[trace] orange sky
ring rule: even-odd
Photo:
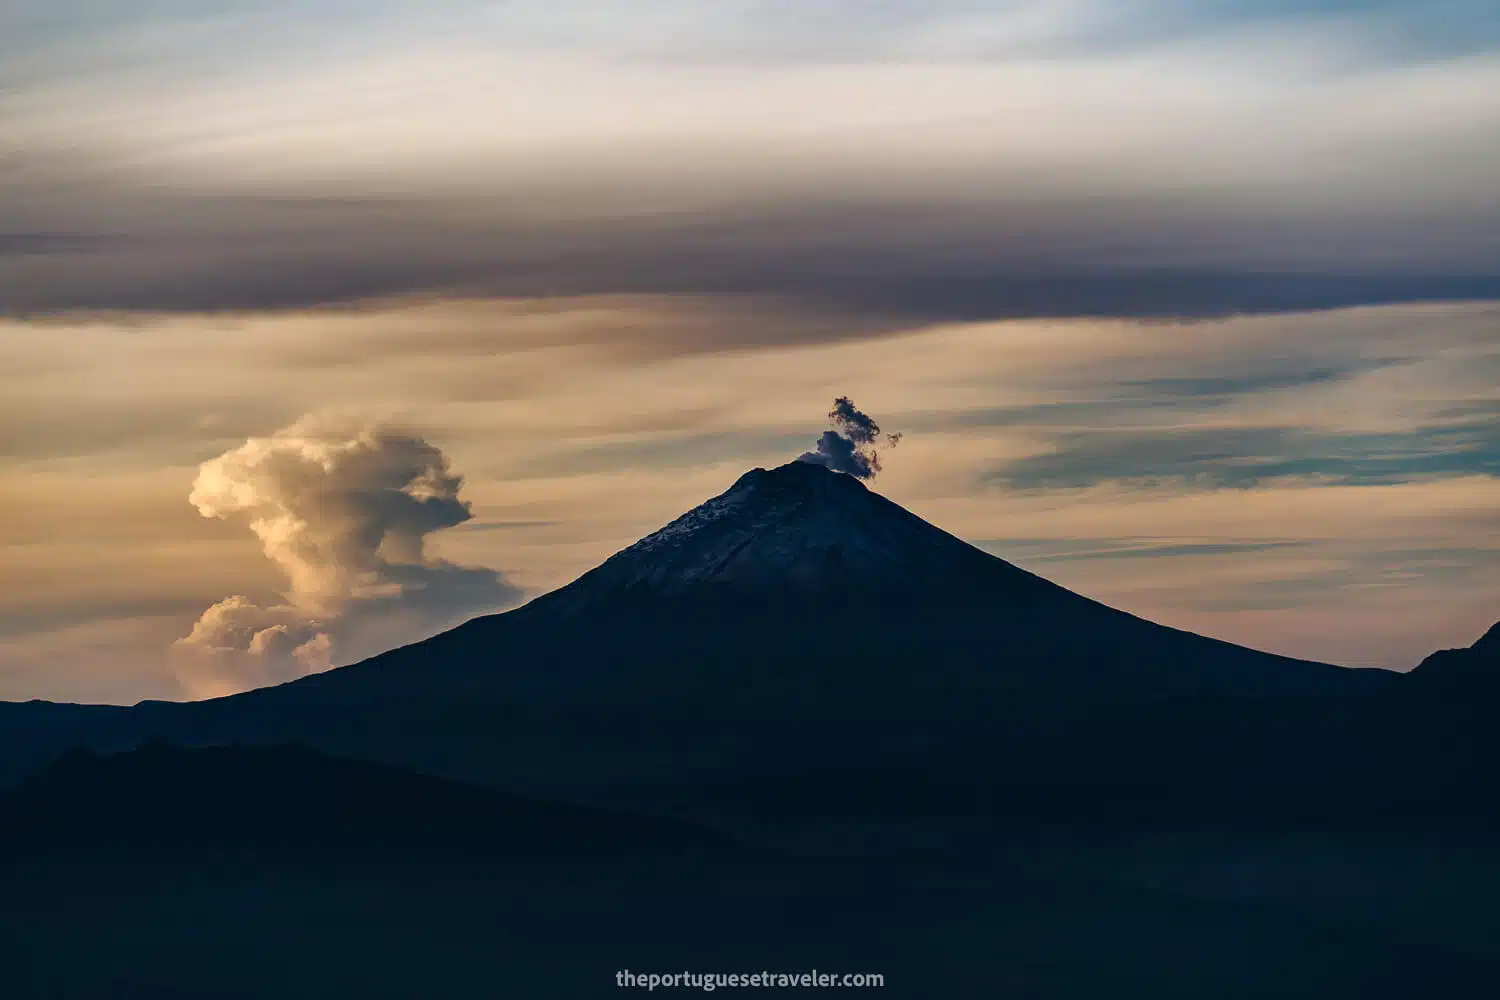
[[[559,584],[731,483],[746,468],[791,460],[821,432],[829,398],[845,393],[904,438],[875,487],[938,525],[1070,587],[1148,617],[1271,650],[1346,663],[1409,667],[1434,647],[1469,643],[1498,616],[1500,497],[1495,461],[1500,308],[1493,304],[1397,306],[1188,323],[1047,320],[940,324],[866,331],[770,300],[646,297],[535,301],[476,300],[388,302],[350,310],[58,319],[7,324],[0,341],[0,416],[11,435],[0,479],[0,697],[124,700],[186,693],[168,652],[209,605],[236,593],[271,606],[291,587],[242,516],[207,520],[188,501],[201,464],[305,419],[347,429],[394,426],[430,442],[460,474],[473,519],[427,536],[427,557],[495,570],[531,595]],[[705,348],[694,332],[706,325],[824,331],[803,343]],[[443,621],[418,617],[366,643],[403,641]]]

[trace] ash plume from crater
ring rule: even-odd
[[[232,595],[206,609],[188,636],[173,644],[180,679],[190,696],[209,696],[285,680],[374,653],[444,627],[470,614],[515,604],[521,593],[490,568],[464,566],[427,556],[424,545],[429,535],[471,519],[470,506],[458,496],[462,482],[441,450],[421,438],[377,426],[351,431],[304,421],[266,437],[252,439],[201,466],[189,499],[204,518],[244,520],[288,583],[279,603],[264,605],[242,595]]]
[[[820,464],[834,471],[846,473],[860,479],[872,479],[882,470],[878,447],[895,447],[901,438],[900,432],[885,433],[873,418],[859,409],[847,395],[835,398],[828,417],[834,428],[823,432],[814,449],[799,456],[798,461]]]

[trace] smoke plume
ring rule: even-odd
[[[255,438],[201,466],[189,499],[204,518],[244,520],[287,582],[280,602],[264,606],[242,595],[232,595],[206,609],[189,635],[175,644],[181,678],[191,696],[213,695],[284,680],[368,655],[448,625],[471,614],[511,605],[521,594],[495,571],[428,558],[424,542],[431,533],[463,523],[471,517],[469,505],[458,497],[463,479],[451,471],[446,455],[423,439],[378,427],[351,433],[303,422],[267,437]]]
[[[886,434],[871,417],[858,409],[848,396],[837,397],[827,417],[835,428],[822,433],[814,450],[799,456],[799,461],[821,464],[832,470],[849,474],[861,479],[873,479],[882,469],[877,447],[894,447],[901,438],[900,432]]]

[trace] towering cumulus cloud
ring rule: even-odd
[[[799,456],[799,461],[821,464],[835,471],[847,473],[861,479],[871,479],[879,473],[882,465],[876,448],[882,444],[892,448],[901,438],[900,432],[886,434],[872,418],[857,408],[848,396],[837,397],[827,417],[835,428],[823,433],[817,443],[815,450]]]
[[[201,466],[189,500],[205,518],[244,520],[288,582],[281,601],[266,607],[240,595],[229,596],[204,612],[189,635],[175,644],[180,676],[190,695],[205,696],[287,679],[376,652],[474,613],[512,604],[521,595],[495,571],[428,558],[424,550],[427,535],[470,519],[469,505],[458,497],[463,478],[453,473],[443,452],[422,439],[378,427],[344,432],[305,421],[267,437],[253,439]]]

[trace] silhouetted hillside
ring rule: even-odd
[[[555,859],[583,862],[735,850],[729,840],[685,824],[622,812],[526,798],[377,764],[329,756],[300,745],[244,745],[183,748],[153,740],[125,753],[100,754],[82,748],[71,751],[0,798],[0,844],[9,857],[76,851],[134,857],[252,851],[258,856],[347,862],[356,858],[428,862],[511,863]]]
[[[1494,895],[1495,865],[1474,867],[1474,844],[1448,844],[1439,868],[1427,843],[1362,846],[1297,838],[1175,835],[1165,843],[1061,829],[1035,837],[954,825],[936,826],[932,850],[872,850],[867,837],[882,826],[832,827],[802,847],[747,851],[681,823],[531,800],[286,746],[182,748],[152,743],[125,754],[70,753],[5,798],[0,846],[0,989],[6,997],[55,1000],[182,997],[258,998],[535,996],[568,998],[618,996],[617,971],[818,970],[880,974],[889,997],[988,997],[1211,996],[1396,998],[1470,994],[1500,974],[1486,935],[1438,931],[1472,926],[1474,904]],[[1390,902],[1368,890],[1408,876],[1415,856],[1422,877]],[[1443,905],[1438,917],[1423,910],[1433,897]]]
[[[1411,689],[1430,696],[1493,697],[1500,693],[1500,622],[1470,647],[1438,651],[1425,659],[1410,675]]]

